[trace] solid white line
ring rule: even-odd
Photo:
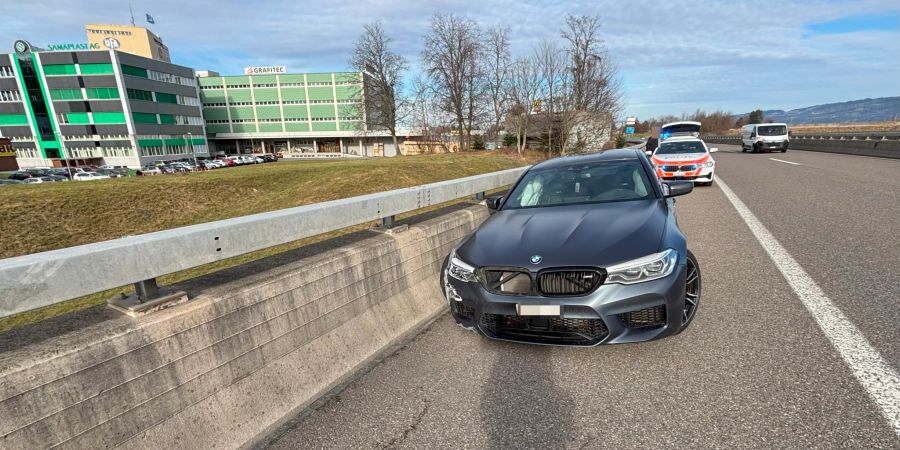
[[[796,165],[802,165],[799,163],[773,158],[767,158],[773,161],[775,161],[789,164]]]
[[[825,335],[831,342],[857,379],[878,406],[899,439],[900,437],[900,376],[882,357],[863,335],[825,294],[816,283],[725,183],[719,178],[717,184],[745,222],[809,312],[815,319]]]

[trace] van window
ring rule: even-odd
[[[766,126],[758,126],[758,134],[761,136],[781,136],[787,134],[787,127],[783,125],[770,125]]]

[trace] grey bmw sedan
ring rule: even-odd
[[[677,334],[690,325],[699,305],[701,290],[700,268],[676,222],[674,197],[691,192],[693,183],[681,181],[661,183],[643,152],[628,148],[585,155],[562,157],[543,162],[528,169],[505,196],[487,199],[488,207],[497,211],[450,253],[441,272],[441,281],[455,321],[490,338],[540,344],[589,346],[606,343],[640,342]]]

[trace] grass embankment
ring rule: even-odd
[[[217,220],[383,191],[512,168],[535,162],[536,156],[521,158],[503,151],[416,156],[366,160],[290,161],[225,169],[199,173],[107,180],[95,182],[78,182],[7,186],[0,187],[0,224],[4,225],[0,238],[0,258],[9,257]],[[367,227],[362,225],[217,262],[161,278],[161,284],[170,284]],[[74,300],[0,320],[0,332],[46,318],[103,303],[109,298],[129,288],[125,287]]]

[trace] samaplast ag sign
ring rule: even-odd
[[[246,67],[244,71],[244,75],[252,75],[275,74],[286,74],[286,66],[265,66],[263,67]]]
[[[89,50],[99,50],[100,48],[99,44],[95,43],[61,43],[57,44],[48,44],[48,51],[66,51]]]

